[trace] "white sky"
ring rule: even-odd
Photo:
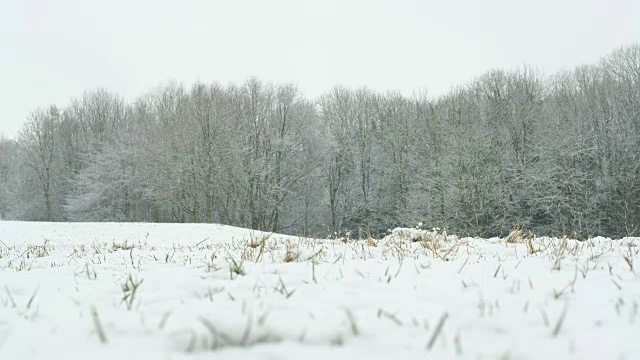
[[[100,1],[78,0],[0,0],[0,133],[14,137],[32,109],[51,104],[63,106],[86,90],[103,87],[131,99],[170,79],[190,84],[195,80],[229,82],[242,82],[253,74],[266,81],[297,83],[307,96],[314,97],[338,84],[353,86],[365,85],[378,90],[398,89],[408,94],[415,89],[427,89],[431,95],[443,93],[451,87],[462,84],[492,68],[515,68],[527,64],[534,65],[548,74],[583,63],[593,63],[617,47],[640,40],[640,0],[446,0],[362,0],[358,1],[244,0],[215,1],[121,0]]]

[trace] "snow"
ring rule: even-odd
[[[128,358],[163,359],[358,359],[418,358],[523,359],[640,359],[639,325],[640,279],[638,275],[640,238],[617,239],[595,238],[585,242],[545,238],[509,243],[502,239],[457,238],[438,230],[396,229],[382,240],[316,240],[266,233],[219,225],[0,222],[0,359],[103,359]],[[124,296],[132,291],[123,287],[127,281],[139,284],[129,310]],[[101,341],[98,327],[102,327],[105,340]]]

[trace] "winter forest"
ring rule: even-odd
[[[412,226],[420,222],[455,234],[486,237],[504,235],[518,225],[539,235],[570,235],[580,238],[598,235],[616,237],[640,234],[640,43],[618,49],[597,63],[549,75],[528,66],[516,71],[493,70],[436,98],[418,90],[409,97],[393,91],[381,92],[337,86],[316,99],[307,99],[294,84],[269,84],[253,77],[242,84],[197,83],[189,87],[176,82],[165,83],[130,102],[105,89],[90,90],[63,107],[50,106],[33,110],[17,139],[0,138],[0,218],[44,221],[211,222],[289,234],[311,236],[379,236],[398,226]]]

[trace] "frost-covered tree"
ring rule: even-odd
[[[17,204],[15,196],[19,185],[18,180],[18,148],[16,142],[0,135],[0,219],[8,219],[17,217],[15,213]]]
[[[640,46],[636,44],[616,50],[597,64],[581,66],[546,78],[530,67],[514,71],[493,70],[438,97],[427,97],[425,91],[408,97],[398,92],[377,92],[364,88],[335,87],[311,102],[293,84],[271,84],[252,78],[242,84],[219,85],[199,82],[188,88],[170,81],[129,102],[103,89],[87,92],[63,109],[51,108],[34,112],[16,141],[0,140],[0,217],[32,220],[60,220],[190,222],[215,222],[264,230],[310,235],[344,234],[381,236],[388,228],[424,223],[464,235],[493,236],[507,234],[516,224],[541,234],[587,237],[598,234],[616,236],[640,234]]]
[[[19,138],[20,150],[24,160],[24,163],[35,176],[32,178],[38,185],[44,211],[43,214],[32,214],[32,218],[40,218],[50,221],[54,220],[54,209],[60,205],[56,196],[57,166],[59,159],[57,152],[58,148],[57,130],[60,119],[60,111],[54,105],[45,110],[40,109],[32,112],[24,127],[20,133]]]

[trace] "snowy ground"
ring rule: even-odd
[[[640,359],[640,315],[640,238],[614,240],[598,238],[582,242],[543,238],[508,243],[503,239],[463,239],[425,231],[403,230],[379,241],[308,240],[216,225],[117,224],[60,224],[0,222],[0,359],[248,359],[379,359],[458,358],[481,359]]]

